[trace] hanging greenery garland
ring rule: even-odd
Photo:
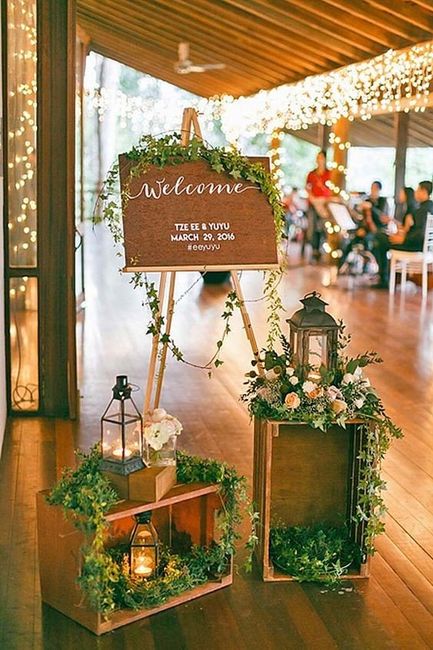
[[[271,205],[274,217],[276,236],[279,243],[283,231],[284,213],[281,203],[279,192],[271,175],[258,163],[252,163],[235,149],[213,148],[194,138],[185,146],[181,144],[181,134],[174,133],[158,138],[148,135],[142,137],[137,145],[124,155],[134,163],[130,172],[130,179],[142,175],[152,165],[162,168],[182,163],[203,160],[217,173],[225,173],[234,178],[256,183]],[[132,277],[131,282],[135,288],[144,288],[146,296],[146,303],[150,311],[151,319],[148,326],[147,333],[158,337],[161,343],[165,343],[177,360],[192,366],[208,370],[222,365],[221,350],[224,342],[231,329],[231,319],[236,307],[239,307],[239,300],[235,291],[229,291],[222,315],[224,326],[222,334],[216,344],[216,350],[209,361],[203,365],[194,364],[185,359],[183,353],[173,339],[165,330],[165,321],[161,313],[157,289],[154,282],[150,281],[146,274],[137,272]],[[116,244],[123,245],[122,215],[122,206],[127,200],[127,188],[121,193],[119,189],[119,166],[116,162],[109,171],[96,207],[102,205],[102,219],[108,227]],[[279,314],[282,306],[277,289],[282,270],[266,273],[264,293],[268,306],[269,345],[280,335],[280,323]],[[95,210],[94,223],[100,221]],[[118,256],[123,256],[119,250]]]

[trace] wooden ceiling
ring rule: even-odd
[[[296,81],[312,74],[321,73],[380,54],[390,48],[398,49],[433,38],[433,0],[77,0],[78,22],[90,39],[90,49],[202,96],[226,93],[236,96],[251,94],[263,88],[270,88],[283,83]],[[177,57],[177,46],[180,41],[190,42],[192,60],[196,63],[224,62],[227,66],[224,70],[183,75],[177,74],[173,67]]]
[[[395,121],[395,114],[375,116],[369,121],[355,120],[350,124],[349,138],[352,146],[375,147],[395,147],[396,138]],[[427,109],[424,113],[411,111],[409,119],[408,147],[433,147],[433,109]],[[306,130],[289,132],[294,136],[299,137],[313,144],[318,144],[319,140],[319,128],[315,125]]]

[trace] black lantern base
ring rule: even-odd
[[[120,461],[107,459],[102,460],[101,469],[104,471],[122,475],[122,476],[126,476],[132,473],[145,468],[146,466],[142,458],[138,456],[133,457],[124,461]]]

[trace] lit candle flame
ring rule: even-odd
[[[114,456],[118,458],[122,458],[123,454],[123,448],[121,447],[116,447],[112,452],[113,456]],[[125,447],[124,452],[124,456],[125,458],[129,458],[132,454],[133,453],[131,449]]]

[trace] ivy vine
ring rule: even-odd
[[[235,149],[213,148],[194,138],[185,146],[181,144],[181,136],[177,133],[171,133],[158,138],[148,135],[142,137],[136,146],[124,155],[133,163],[130,172],[130,181],[135,177],[142,175],[152,165],[161,168],[186,162],[205,160],[216,173],[225,173],[234,178],[256,183],[272,207],[278,244],[281,238],[283,230],[284,214],[278,190],[271,175],[258,163],[252,163]],[[191,366],[207,370],[210,374],[212,369],[222,365],[221,350],[231,328],[230,324],[235,308],[239,306],[239,298],[234,290],[228,293],[222,316],[224,323],[223,332],[216,344],[216,350],[209,361],[203,365],[195,364],[186,360],[181,350],[172,337],[165,331],[165,320],[161,313],[157,289],[154,282],[150,281],[145,273],[136,272],[132,277],[131,282],[134,288],[144,288],[146,296],[146,303],[150,311],[151,318],[146,332],[158,337],[161,344],[165,344],[177,360]],[[110,231],[115,244],[123,246],[123,232],[121,223],[122,207],[128,201],[128,183],[121,193],[119,187],[119,164],[115,163],[108,173],[96,207],[102,206],[102,219]],[[277,289],[282,269],[266,273],[264,293],[268,306],[269,343],[281,334],[279,313],[283,309]],[[101,220],[95,209],[94,224]],[[118,256],[123,256],[119,250]]]
[[[76,470],[65,469],[59,481],[47,497],[48,504],[62,506],[66,516],[85,537],[82,553],[81,571],[77,581],[90,607],[106,616],[118,608],[127,607],[136,609],[157,606],[171,597],[224,574],[228,569],[234,555],[236,544],[240,537],[238,529],[242,519],[243,509],[247,507],[251,525],[250,535],[246,543],[248,555],[245,565],[246,570],[250,570],[252,565],[252,554],[257,541],[256,528],[258,516],[254,511],[248,497],[246,479],[226,464],[215,460],[199,458],[179,451],[177,458],[177,479],[179,483],[213,483],[218,484],[223,506],[218,521],[219,540],[208,547],[194,546],[182,555],[173,553],[171,549],[164,548],[157,578],[146,581],[134,578],[129,573],[126,549],[121,546],[109,550],[105,547],[107,528],[106,513],[120,499],[101,470],[100,444],[96,444],[87,455],[79,451],[78,456],[80,463]]]
[[[361,553],[359,547],[350,537],[349,532],[346,526],[331,526],[321,523],[309,526],[288,526],[278,521],[270,529],[270,557],[274,565],[283,572],[289,574],[299,582],[320,582],[330,586],[338,585],[341,579],[353,565],[359,564],[361,560]]]

